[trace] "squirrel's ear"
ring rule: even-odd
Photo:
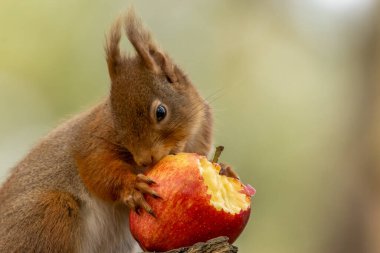
[[[129,40],[134,47],[138,54],[141,58],[147,68],[152,71],[156,72],[158,71],[158,67],[151,55],[150,51],[154,48],[157,48],[153,40],[149,31],[144,27],[140,18],[136,16],[134,8],[130,7],[128,11],[126,17],[126,22],[125,27],[127,36]]]
[[[122,60],[122,58],[119,47],[119,43],[121,38],[121,24],[122,26],[121,18],[118,18],[114,23],[111,28],[109,33],[106,39],[105,52],[106,50],[106,58],[110,76],[112,78],[116,75],[117,69],[117,68],[120,64]]]
[[[176,80],[174,72],[174,65],[170,59],[162,52],[154,41],[152,37],[150,32],[144,27],[140,18],[136,16],[134,9],[130,8],[127,13],[126,20],[126,33],[129,40],[134,47],[138,54],[141,58],[145,66],[151,71],[155,73],[165,73],[165,74],[171,82],[175,82]]]

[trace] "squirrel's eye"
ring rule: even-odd
[[[165,107],[162,104],[158,106],[156,110],[156,118],[158,122],[162,121],[165,117],[167,112]]]

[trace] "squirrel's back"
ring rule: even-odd
[[[65,122],[52,131],[38,142],[32,149],[11,171],[11,175],[0,190],[0,199],[3,200],[14,197],[21,193],[25,193],[37,189],[46,189],[54,187],[58,190],[70,191],[75,195],[79,190],[72,187],[80,179],[76,171],[75,162],[72,156],[73,145],[75,145],[75,135],[89,116],[99,109],[97,107],[72,118]],[[1,205],[1,208],[5,205]]]

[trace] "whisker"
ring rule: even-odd
[[[179,120],[174,126],[173,125],[169,131],[169,134],[160,139],[163,141],[166,140],[174,136],[175,130],[182,126],[183,124],[187,124],[188,121],[192,120],[194,116],[195,116],[201,111],[204,109],[205,105],[203,103],[195,107],[190,112],[190,113],[185,115],[181,118]],[[180,141],[182,140],[178,140],[176,141]]]
[[[225,91],[224,90],[223,86],[222,88],[220,88],[213,93],[204,98],[204,100],[208,101],[210,99],[215,96],[219,96],[221,92]]]

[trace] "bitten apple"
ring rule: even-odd
[[[143,249],[151,251],[163,251],[192,245],[198,242],[203,242],[219,236],[228,236],[230,243],[234,242],[243,230],[248,221],[250,214],[250,200],[255,191],[252,187],[243,185],[239,180],[219,174],[220,166],[216,163],[209,162],[206,157],[190,153],[183,153],[175,155],[167,155],[146,174],[158,184],[151,186],[163,199],[155,199],[146,195],[147,201],[153,209],[158,218],[154,218],[144,211],[139,215],[131,210],[130,217],[130,229],[133,235]]]

